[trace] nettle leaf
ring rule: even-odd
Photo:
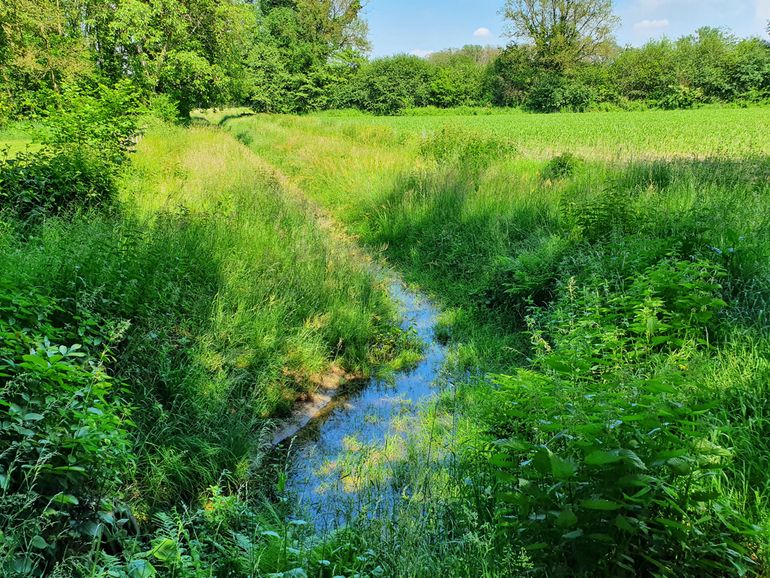
[[[628,464],[638,469],[643,470],[647,469],[646,465],[636,453],[630,450],[624,449],[619,451],[620,455]]]
[[[649,380],[645,385],[644,389],[652,393],[660,393],[673,394],[677,392],[676,388],[671,385],[670,384],[658,379]]]
[[[543,447],[536,452],[532,460],[532,464],[538,472],[544,475],[551,473],[551,451]]]
[[[598,466],[607,465],[617,463],[623,460],[623,457],[620,455],[618,450],[612,450],[610,451],[596,451],[592,452],[585,457],[585,463],[589,465]]]
[[[687,460],[680,458],[671,458],[666,462],[669,467],[675,475],[682,476],[686,476],[690,474],[692,470],[691,465]]]
[[[554,477],[559,480],[564,480],[573,477],[577,472],[577,465],[569,459],[562,458],[555,454],[551,454],[550,459],[551,471]]]

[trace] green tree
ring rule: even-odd
[[[433,70],[427,61],[415,56],[400,55],[375,60],[363,68],[348,91],[348,100],[343,104],[353,106],[379,114],[395,114],[407,108],[423,106],[429,103],[429,94]]]
[[[494,61],[487,70],[484,80],[485,89],[489,95],[493,104],[499,106],[521,106],[525,101],[537,74],[534,49],[530,46],[513,44],[507,47]]]
[[[512,38],[532,44],[535,49],[539,65],[553,71],[565,71],[582,62],[593,60],[605,54],[612,43],[612,32],[620,21],[613,13],[611,0],[507,0],[503,12],[510,25],[509,34]]]

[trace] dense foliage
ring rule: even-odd
[[[252,148],[302,177],[306,191],[332,208],[371,246],[379,248],[412,279],[433,291],[447,308],[438,332],[454,344],[453,373],[439,406],[425,407],[424,430],[408,440],[404,457],[389,465],[395,490],[406,497],[389,519],[359,521],[346,538],[358,549],[372,549],[386,576],[539,576],[722,576],[765,575],[770,554],[768,375],[770,368],[768,169],[766,156],[752,157],[735,142],[728,158],[675,134],[678,118],[693,132],[692,116],[662,111],[654,114],[622,113],[624,131],[613,149],[660,158],[647,161],[603,161],[602,156],[614,137],[595,125],[604,115],[558,118],[561,132],[542,134],[552,119],[538,116],[532,134],[511,138],[515,131],[471,130],[468,116],[453,124],[439,118],[393,119],[243,119],[229,123],[233,130],[252,134]],[[585,158],[572,153],[526,155],[538,138],[547,152],[570,140],[590,142]],[[645,133],[656,117],[665,118],[669,136],[637,141],[628,129]],[[335,178],[321,173],[332,162]]]
[[[193,108],[226,103],[252,103],[257,110],[299,111],[327,106],[328,88],[341,80],[355,67],[367,45],[365,23],[359,18],[360,0],[305,0],[255,3],[238,0],[122,0],[118,2],[38,1],[14,0],[0,6],[0,117],[40,114],[67,84],[116,83],[126,78],[143,101],[151,103],[161,94],[175,102],[179,114],[185,118]]]
[[[138,153],[127,163],[138,120],[132,97],[121,88],[65,91],[46,113],[46,123],[38,128],[45,145],[0,160],[0,573],[4,576],[113,576],[143,578],[166,572],[180,576],[245,575],[291,568],[296,562],[284,551],[296,534],[265,501],[276,486],[272,479],[253,496],[272,418],[287,413],[332,366],[363,375],[389,360],[404,345],[384,290],[346,244],[318,225],[313,209],[287,191],[266,167],[228,135],[208,129],[187,130],[158,125],[142,138]]]
[[[503,49],[475,46],[437,52],[424,59],[405,55],[368,60],[367,29],[360,0],[294,0],[252,3],[241,0],[121,0],[115,3],[100,2],[12,0],[0,7],[0,119],[42,115],[68,86],[90,87],[127,81],[140,101],[156,110],[175,108],[175,114],[186,118],[194,108],[232,104],[249,106],[257,112],[302,112],[340,108],[355,108],[377,114],[395,114],[414,107],[513,106],[540,112],[637,107],[688,108],[707,103],[758,103],[770,98],[770,45],[760,38],[739,39],[721,30],[706,28],[677,40],[654,40],[639,48],[615,46],[610,35],[616,22],[609,2],[602,0],[544,0],[540,2],[508,2],[505,13],[516,29],[513,43]],[[538,30],[539,11],[548,16]]]

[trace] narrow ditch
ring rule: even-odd
[[[402,282],[393,280],[388,291],[402,313],[402,328],[407,331],[413,330],[424,345],[424,355],[416,366],[397,373],[389,379],[372,379],[352,392],[326,390],[321,393],[317,402],[306,409],[312,412],[279,432],[274,440],[287,452],[286,491],[297,498],[298,510],[320,532],[338,528],[357,516],[378,516],[384,514],[403,491],[394,489],[393,479],[397,476],[398,462],[405,458],[404,449],[406,438],[415,429],[419,408],[436,393],[440,373],[446,357],[446,347],[437,341],[434,332],[438,311],[423,294],[408,289]]]

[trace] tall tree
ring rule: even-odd
[[[612,44],[612,32],[620,21],[613,13],[611,0],[507,0],[502,13],[510,24],[509,33],[510,37],[530,43],[534,46],[537,58],[541,66],[558,71],[564,71],[581,62],[593,60],[602,55]]]

